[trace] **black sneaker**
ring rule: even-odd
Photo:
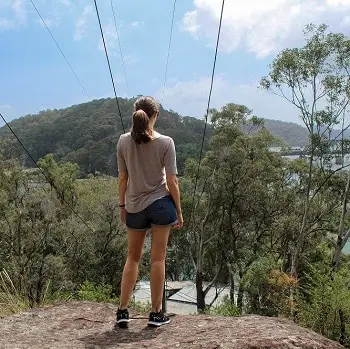
[[[116,322],[119,328],[125,328],[129,325],[128,324],[130,321],[129,317],[129,313],[127,309],[123,310],[122,310],[118,308],[116,316]]]
[[[149,318],[148,325],[151,326],[157,327],[170,323],[170,319],[161,311],[157,313],[155,312],[151,312],[149,316]]]

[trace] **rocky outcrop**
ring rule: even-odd
[[[52,348],[57,349],[66,348],[75,349],[84,348],[93,349],[102,348],[106,349],[119,348],[147,348],[158,349],[162,348],[211,349],[217,348],[254,349],[286,348],[291,349],[339,349],[343,348],[340,344],[331,341],[310,330],[302,328],[288,320],[279,318],[269,318],[257,316],[232,317],[190,316],[173,316],[170,324],[156,329],[147,327],[147,315],[132,313],[133,320],[130,324],[129,329],[114,329],[114,318],[116,307],[108,304],[85,302],[70,302],[63,304],[36,309],[9,317],[0,320],[0,348],[13,349],[33,348],[37,349]]]

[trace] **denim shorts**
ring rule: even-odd
[[[176,207],[173,200],[171,196],[169,195],[155,201],[150,205],[142,211],[137,213],[126,213],[126,225],[128,229],[143,231],[150,229],[153,226],[171,226],[176,224],[177,220]]]

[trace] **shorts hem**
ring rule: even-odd
[[[175,221],[171,223],[162,225],[160,224],[153,224],[152,222],[151,226],[154,227],[167,227],[171,226],[169,227],[176,225],[178,222],[178,220]]]
[[[151,227],[151,226],[143,228],[131,228],[133,227],[126,226],[127,230],[131,230],[143,232],[143,231],[147,231],[152,228]]]

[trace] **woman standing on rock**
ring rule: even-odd
[[[152,232],[151,253],[151,295],[152,311],[149,316],[149,326],[160,326],[171,322],[162,311],[163,288],[165,277],[165,261],[168,239],[171,227],[181,228],[183,224],[177,174],[175,146],[172,138],[160,134],[153,129],[159,114],[159,105],[153,97],[141,97],[134,103],[133,124],[131,132],[121,136],[118,142],[117,151],[119,202],[121,221],[126,224],[128,235],[128,256],[124,267],[121,285],[121,294],[120,305],[117,312],[117,323],[119,327],[125,327],[130,320],[127,306],[138,276],[139,262],[141,258],[146,233],[150,228]]]

